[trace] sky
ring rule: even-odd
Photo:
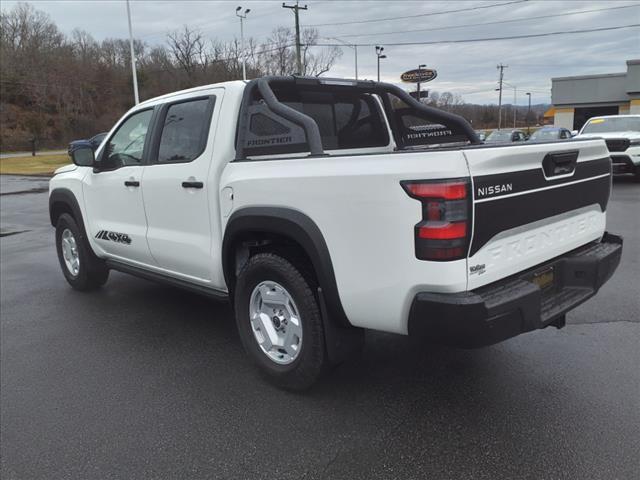
[[[383,45],[388,58],[381,60],[381,80],[399,84],[400,73],[423,64],[438,71],[437,78],[421,87],[441,92],[448,91],[459,94],[469,103],[497,103],[497,64],[508,65],[504,72],[506,103],[512,103],[515,89],[517,104],[526,105],[526,92],[531,92],[533,104],[550,102],[551,77],[624,72],[626,59],[640,58],[640,30],[639,26],[624,29],[482,42],[411,45],[393,45],[401,43],[432,42],[530,35],[640,24],[640,1],[626,0],[591,1],[523,0],[441,1],[312,0],[300,3],[309,7],[300,13],[301,26],[317,26],[323,42],[357,44],[359,78],[376,79],[376,44]],[[294,27],[294,12],[282,8],[282,1],[181,1],[131,0],[131,10],[134,36],[150,44],[165,43],[167,33],[187,25],[214,40],[229,41],[239,36],[239,20],[235,15],[236,6],[251,9],[245,24],[245,36],[264,42],[271,31],[278,26]],[[128,37],[125,0],[39,0],[30,2],[38,9],[48,13],[62,31],[69,34],[76,27],[88,31],[97,39]],[[354,47],[344,47],[342,56],[326,76],[354,78]],[[17,1],[2,0],[2,10],[13,8]]]

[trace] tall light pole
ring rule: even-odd
[[[420,101],[420,82],[418,79],[417,86],[417,100]],[[418,70],[420,70],[425,67],[426,67],[426,64],[419,64],[418,66]]]
[[[250,11],[250,9],[245,9],[244,13],[240,13],[243,7],[239,6],[236,9],[236,15],[240,20],[241,42],[242,67],[243,80],[247,80],[246,75],[246,60],[244,39],[243,24],[243,20],[247,19],[247,15]]]
[[[526,94],[528,97],[528,106],[526,122],[527,130],[527,135],[531,134],[530,133],[530,122],[531,102],[531,94],[530,92],[526,92]]]
[[[387,56],[381,53],[384,51],[384,47],[379,46],[375,46],[376,53],[377,57],[377,81],[380,82],[380,60],[383,59],[387,58]]]
[[[338,41],[340,43],[354,50],[355,62],[355,78],[357,81],[358,77],[358,45],[356,44],[350,44],[336,37],[326,37],[327,39],[332,40]]]
[[[131,59],[132,73],[134,93],[135,104],[137,105],[139,102],[139,98],[137,78],[136,65],[135,59],[133,38],[132,29],[131,15],[130,10],[129,0],[126,0],[127,13],[128,19],[129,36],[130,42],[130,51]]]

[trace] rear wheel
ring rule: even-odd
[[[68,283],[75,289],[83,291],[93,290],[105,284],[108,278],[109,271],[102,261],[93,254],[83,232],[71,215],[65,213],[59,217],[56,227],[56,247],[61,269]]]
[[[317,300],[309,283],[296,267],[283,257],[269,252],[252,256],[238,275],[235,292],[235,311],[238,330],[244,347],[254,362],[268,379],[277,385],[288,389],[301,390],[310,387],[322,373],[326,360],[322,320]]]

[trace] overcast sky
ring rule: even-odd
[[[422,63],[438,70],[437,78],[422,88],[459,93],[467,102],[497,103],[497,63],[506,64],[505,81],[517,87],[519,104],[526,104],[525,91],[532,91],[532,103],[550,102],[551,77],[626,71],[625,60],[640,57],[640,28],[483,42],[401,46],[392,43],[421,42],[515,36],[640,24],[640,2],[631,0],[581,1],[530,0],[517,2],[512,0],[454,1],[397,1],[319,0],[304,2],[310,8],[300,13],[302,26],[318,25],[323,41],[337,43],[331,36],[348,43],[384,45],[387,56],[381,63],[381,79],[396,83],[401,73]],[[151,44],[164,43],[167,32],[186,24],[213,39],[228,41],[239,35],[239,23],[234,12],[238,4],[250,10],[244,33],[264,42],[272,29],[280,25],[294,27],[293,11],[282,9],[282,1],[177,1],[132,0],[131,5],[134,36]],[[110,37],[128,37],[125,1],[40,0],[31,2],[36,8],[49,14],[63,32],[70,33],[75,27],[87,30],[98,40]],[[358,46],[359,77],[376,79],[376,58],[374,46]],[[341,59],[326,76],[354,77],[354,50],[345,46]],[[14,7],[15,1],[2,0],[2,10]],[[509,104],[514,96],[512,86],[505,94]],[[496,24],[485,24],[507,20],[518,21]]]

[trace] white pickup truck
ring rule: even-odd
[[[613,174],[633,174],[636,181],[640,182],[640,115],[615,115],[611,116],[592,117],[587,121],[578,134],[578,138],[604,138],[611,156]]]
[[[611,162],[604,140],[596,139],[510,145],[483,145],[465,119],[421,104],[395,85],[365,81],[296,77],[267,77],[246,82],[236,81],[189,89],[143,102],[125,114],[96,151],[80,147],[72,153],[74,164],[58,170],[50,183],[49,207],[62,272],[73,288],[87,290],[103,286],[111,268],[233,302],[239,335],[247,352],[269,379],[285,388],[300,389],[310,386],[327,365],[339,363],[362,346],[364,328],[416,336],[428,341],[471,347],[487,345],[539,328],[564,326],[564,313],[594,295],[616,270],[622,250],[622,238],[605,232],[606,210],[611,188]]]

